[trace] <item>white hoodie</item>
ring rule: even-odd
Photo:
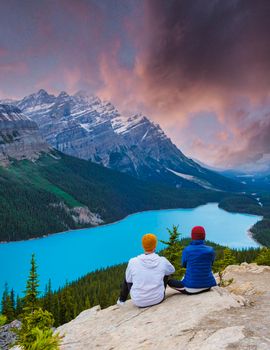
[[[175,268],[173,266],[165,257],[161,257],[154,253],[149,254],[142,254],[134,258],[130,259],[128,266],[126,270],[126,281],[133,284],[130,291],[131,298],[134,304],[139,307],[144,307],[154,305],[160,303],[164,299],[164,295],[165,289],[163,280],[164,276],[169,275],[175,272]]]

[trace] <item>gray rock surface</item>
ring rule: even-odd
[[[225,274],[226,278],[234,278],[233,284],[226,288],[215,287],[208,293],[192,296],[182,295],[168,288],[165,302],[150,308],[140,309],[136,307],[129,300],[123,307],[113,306],[103,310],[98,306],[83,312],[74,320],[60,327],[56,331],[64,336],[61,350],[86,350],[93,349],[112,350],[131,349],[210,350],[230,349],[249,350],[270,350],[270,344],[269,330],[270,326],[270,267],[259,267],[254,264],[243,264],[239,266],[232,266],[228,267]],[[244,287],[248,282],[254,286],[252,292]]]
[[[18,108],[13,106],[0,104],[0,165],[7,165],[13,159],[19,160],[24,159],[34,159],[38,158],[41,152],[47,152],[50,150],[48,145],[39,132],[37,124],[21,113],[21,112]]]
[[[50,204],[55,207],[60,207],[64,209],[68,215],[69,215],[73,218],[74,222],[81,224],[90,224],[93,226],[97,226],[103,223],[104,223],[99,214],[91,212],[88,207],[76,207],[70,208],[63,202],[58,203],[60,204]]]
[[[0,349],[3,350],[8,350],[12,344],[13,344],[16,338],[16,334],[11,330],[20,328],[21,324],[21,322],[17,320],[14,320],[14,321],[8,324],[1,327],[0,328]]]

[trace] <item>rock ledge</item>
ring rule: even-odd
[[[270,267],[258,266],[254,264],[243,264],[238,266],[228,266],[225,272],[225,279],[233,278],[233,283],[226,288],[215,287],[209,293],[191,296],[182,295],[168,287],[166,294],[166,300],[161,304],[148,308],[140,309],[136,307],[129,300],[123,307],[113,306],[103,310],[98,306],[82,312],[76,319],[56,329],[64,336],[61,350],[77,350],[100,349],[104,350],[141,349],[199,350],[224,349],[253,349],[270,350],[270,339],[268,330],[270,326],[270,271]]]

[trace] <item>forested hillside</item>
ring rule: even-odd
[[[263,220],[256,223],[251,229],[254,238],[261,244],[265,246],[270,247],[270,196],[269,192],[263,191],[261,192],[257,192],[255,199],[253,194],[247,195],[229,195],[223,198],[219,203],[219,207],[230,212],[234,212],[254,214],[258,215],[263,216]]]
[[[106,223],[120,219],[131,213],[151,209],[174,208],[178,207],[189,208],[212,201],[218,201],[226,195],[222,192],[203,190],[181,189],[151,184],[122,173],[108,169],[93,163],[68,156],[57,152],[52,152],[44,155],[34,162],[29,160],[15,161],[8,168],[0,167],[0,241],[8,241],[26,239],[52,233],[93,225],[95,222],[80,220],[76,208],[82,208],[87,207],[90,214],[96,215],[97,219]]]
[[[54,151],[50,153],[46,153],[34,162],[29,160],[15,161],[8,167],[0,167],[0,241],[11,241],[43,236],[47,234],[112,222],[122,218],[132,213],[152,209],[179,208],[191,208],[212,201],[219,202],[220,207],[228,211],[255,214],[264,216],[264,220],[255,225],[253,229],[254,236],[258,241],[266,246],[270,246],[270,205],[269,194],[265,192],[260,193],[261,206],[252,195],[236,194],[206,190],[173,188],[168,186],[144,182],[133,177],[104,167],[91,162],[82,160]],[[80,210],[84,210],[85,218],[81,221]]]

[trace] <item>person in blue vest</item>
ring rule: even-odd
[[[191,241],[189,245],[183,250],[182,257],[182,265],[186,270],[184,277],[180,282],[180,280],[170,279],[167,284],[172,288],[177,290],[184,294],[198,294],[204,292],[209,291],[212,287],[217,285],[214,277],[212,271],[212,266],[214,262],[215,258],[215,253],[213,248],[205,244],[205,229],[201,226],[196,226],[192,228],[191,237]]]

